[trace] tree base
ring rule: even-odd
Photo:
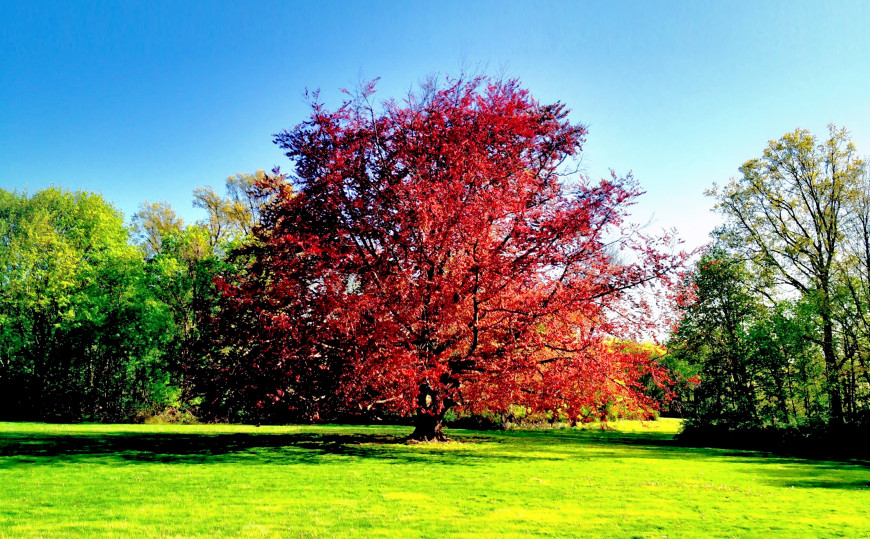
[[[451,440],[445,436],[443,432],[443,422],[440,418],[436,418],[422,414],[417,419],[417,424],[414,430],[407,440],[412,443],[429,442],[448,442]]]
[[[415,432],[406,439],[406,442],[411,444],[428,443],[443,443],[450,442],[453,441],[442,433],[431,437],[418,436]]]

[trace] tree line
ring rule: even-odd
[[[700,379],[700,385],[685,394],[684,409],[692,425],[700,429],[727,431],[784,428],[802,432],[823,432],[870,426],[870,215],[868,169],[845,129],[830,125],[827,137],[820,139],[802,128],[771,141],[761,156],[740,166],[740,176],[708,192],[725,222],[713,235],[714,239],[684,283],[678,295],[682,320],[668,344],[670,359]]]
[[[225,197],[206,187],[194,191],[194,205],[206,209],[206,219],[187,226],[167,203],[143,203],[126,226],[122,215],[98,194],[49,188],[31,195],[0,190],[0,381],[0,416],[6,419],[125,421],[162,413],[194,410],[202,400],[199,378],[203,377],[208,340],[203,333],[210,317],[216,313],[218,294],[213,283],[214,276],[236,271],[227,254],[249,235],[263,201],[256,199],[252,187],[263,172],[229,177]]]

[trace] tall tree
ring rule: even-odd
[[[692,415],[704,419],[742,425],[755,424],[757,417],[757,405],[752,375],[751,352],[748,330],[753,318],[762,307],[750,288],[748,274],[743,262],[727,255],[722,249],[713,249],[702,256],[687,286],[691,287],[692,300],[682,305],[683,319],[669,343],[670,353],[678,356],[695,366],[701,377],[702,383],[695,391]]]
[[[218,195],[211,186],[194,189],[193,205],[206,210],[208,214],[207,218],[197,223],[208,232],[210,244],[213,248],[220,248],[221,243],[238,239],[250,235],[254,226],[259,223],[263,206],[268,202],[269,197],[268,193],[257,188],[257,184],[267,180],[280,181],[280,175],[276,173],[271,177],[261,169],[252,174],[240,173],[226,179],[226,196]]]
[[[178,217],[175,211],[168,202],[161,202],[151,203],[147,201],[141,203],[138,211],[131,218],[133,240],[142,248],[145,253],[146,257],[151,257],[161,252],[163,239],[173,234],[180,234],[185,225],[182,219]]]
[[[845,405],[847,413],[855,420],[859,420],[859,415],[864,414],[863,422],[870,424],[867,410],[870,410],[870,183],[870,176],[866,162],[862,180],[855,190],[855,199],[845,225],[845,256],[838,268],[839,286],[835,298],[837,305],[837,317],[843,342],[844,359],[848,365]]]
[[[143,203],[132,219],[134,238],[147,258],[146,273],[153,292],[173,316],[171,337],[165,346],[173,382],[182,388],[182,403],[196,402],[203,381],[209,378],[204,372],[203,351],[207,347],[202,338],[202,328],[213,314],[217,293],[212,279],[219,273],[232,274],[235,268],[225,261],[226,252],[235,244],[243,243],[259,220],[262,206],[266,199],[261,197],[255,185],[268,176],[262,170],[252,174],[238,174],[226,179],[226,196],[219,195],[210,186],[194,190],[194,206],[206,209],[207,218],[187,226],[168,203]]]
[[[760,267],[769,268],[780,282],[814,301],[820,321],[821,335],[819,341],[825,360],[830,418],[835,424],[843,422],[843,404],[839,376],[842,361],[835,340],[835,318],[833,297],[837,275],[837,265],[843,251],[845,219],[854,200],[863,166],[846,130],[830,125],[828,139],[819,142],[809,131],[800,129],[771,142],[760,158],[747,161],[740,169],[742,175],[720,190],[714,189],[711,193],[718,198],[717,207],[727,220],[727,236],[733,246],[755,260]]]
[[[402,104],[390,101],[378,112],[371,103],[373,84],[332,112],[315,102],[310,119],[275,138],[295,164],[294,195],[286,183],[263,181],[263,192],[271,197],[253,245],[240,252],[253,260],[242,279],[223,283],[225,297],[218,357],[236,406],[253,412],[286,410],[311,417],[377,407],[417,416],[416,439],[442,439],[442,419],[447,408],[503,411],[514,403],[579,419],[602,416],[609,402],[648,412],[657,405],[645,393],[644,382],[666,385],[666,375],[649,355],[629,353],[611,345],[611,335],[627,336],[647,328],[630,327],[627,321],[653,318],[623,316],[646,307],[643,296],[628,292],[646,284],[661,283],[682,258],[657,250],[666,239],[650,239],[623,224],[627,209],[641,192],[630,178],[613,177],[596,183],[566,173],[564,162],[579,153],[586,130],[568,120],[564,105],[538,103],[514,81],[450,80],[444,88],[431,86]],[[637,262],[619,263],[618,250],[631,252]]]

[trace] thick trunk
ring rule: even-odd
[[[422,384],[418,398],[418,409],[415,421],[415,429],[409,437],[409,440],[431,442],[435,441],[439,442],[450,441],[443,433],[443,428],[444,416],[448,408],[438,392],[430,388],[428,384]]]
[[[443,433],[443,414],[434,415],[418,412],[415,423],[415,429],[409,437],[410,440],[417,441],[433,442],[435,441],[439,442],[450,441]]]

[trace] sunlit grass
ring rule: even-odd
[[[123,536],[371,537],[466,536],[761,537],[870,537],[870,468],[860,462],[826,462],[767,456],[759,453],[679,447],[671,439],[678,423],[668,420],[643,424],[626,422],[611,431],[598,428],[493,432],[451,431],[452,443],[407,445],[400,441],[411,429],[400,427],[319,426],[261,427],[217,425],[82,425],[0,424],[0,537]]]

